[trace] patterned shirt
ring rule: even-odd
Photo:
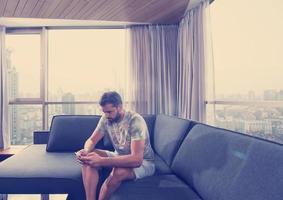
[[[116,153],[119,155],[126,155],[131,154],[131,141],[140,140],[145,140],[144,159],[147,160],[154,160],[154,153],[150,144],[148,128],[142,116],[137,113],[130,111],[126,111],[123,118],[120,122],[109,122],[105,115],[102,116],[97,126],[95,131],[98,131],[104,135],[108,134]]]

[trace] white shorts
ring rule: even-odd
[[[133,168],[134,174],[135,172],[136,179],[140,179],[148,176],[152,176],[154,174],[155,170],[155,165],[153,161],[143,160],[142,164],[141,166],[137,168]],[[115,152],[105,150],[106,153],[108,157],[114,157],[119,155]]]

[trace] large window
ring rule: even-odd
[[[17,98],[40,98],[40,65],[41,67],[40,58],[40,51],[41,53],[40,44],[40,34],[11,34],[6,36],[6,40],[8,59],[8,81],[10,86],[9,93],[10,100],[13,100]]]
[[[104,91],[115,90],[121,94],[127,108],[127,91],[128,85],[126,55],[126,50],[125,29],[90,29],[54,30],[38,29],[40,30],[16,30],[8,31],[6,38],[7,56],[8,65],[9,109],[10,124],[12,145],[33,143],[32,136],[34,130],[38,130],[47,129],[50,125],[52,116],[60,114],[102,114],[98,102],[99,98]]]
[[[21,144],[28,144],[32,142],[32,134],[34,130],[42,129],[42,107],[39,102],[42,102],[41,81],[40,82],[41,71],[41,37],[40,30],[33,30],[31,31],[23,32],[20,34],[14,32],[6,36],[7,74],[8,92],[8,96],[10,104],[9,111],[9,115],[11,138],[12,145]]]
[[[49,90],[48,97],[50,101],[96,101],[104,90],[114,89],[122,91],[123,85],[126,80],[125,73],[120,73],[125,71],[126,67],[125,62],[125,31],[122,29],[115,29],[110,31],[109,29],[101,30],[89,30],[53,30],[49,31],[49,46],[48,61],[49,71],[48,75],[49,79]]]
[[[282,16],[283,2],[279,0],[274,0],[269,5],[264,1],[251,0],[247,1],[243,0],[234,1],[216,0],[211,5],[212,28],[214,57],[215,63],[215,99],[208,99],[207,118],[209,122],[222,127],[231,129],[283,143],[283,84],[281,75],[283,72],[283,58],[282,54],[283,50],[283,31]]]
[[[48,107],[48,117],[50,122],[53,115],[58,114],[102,114],[98,104],[98,100],[104,91],[111,90],[117,90],[126,102],[128,100],[126,96],[127,88],[127,70],[125,44],[125,29],[93,29],[95,30],[87,29],[85,30],[50,30],[48,34],[48,100],[50,103]]]

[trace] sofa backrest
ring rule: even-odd
[[[246,135],[202,124],[198,124],[193,127],[181,145],[172,163],[172,170],[181,178],[196,190],[203,199],[216,200],[237,200],[241,199],[258,200],[282,200],[283,194],[283,146],[278,144]]]
[[[90,136],[96,127],[101,116],[95,115],[59,115],[53,117],[50,129],[50,134],[46,150],[50,152],[59,152],[57,151],[71,152],[76,151],[83,148],[85,142]]]
[[[153,145],[154,134],[154,130],[156,119],[156,115],[142,115],[142,116],[144,119],[147,125],[147,127],[149,132],[151,145]]]
[[[157,154],[165,161],[168,166],[170,166],[173,159],[182,141],[188,132],[195,124],[195,122],[170,116],[162,115],[157,115],[155,123],[154,133],[153,146]]]
[[[58,115],[53,117],[50,129],[49,139],[47,145],[47,151],[51,152],[66,151],[76,151],[83,148],[85,142],[90,136],[96,127],[98,123],[101,116],[99,115]],[[148,128],[151,139],[153,136],[154,126],[156,115],[143,115]],[[96,147],[103,149],[113,150],[113,147],[111,143],[109,138],[106,136]]]

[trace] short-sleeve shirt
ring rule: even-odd
[[[140,140],[145,140],[144,159],[147,160],[154,160],[154,153],[151,146],[150,141],[148,129],[146,124],[142,116],[132,111],[126,111],[122,120],[118,122],[111,122],[103,115],[100,120],[97,126],[95,131],[99,131],[102,135],[108,134],[116,153],[119,155],[126,155],[131,154],[131,141]]]

